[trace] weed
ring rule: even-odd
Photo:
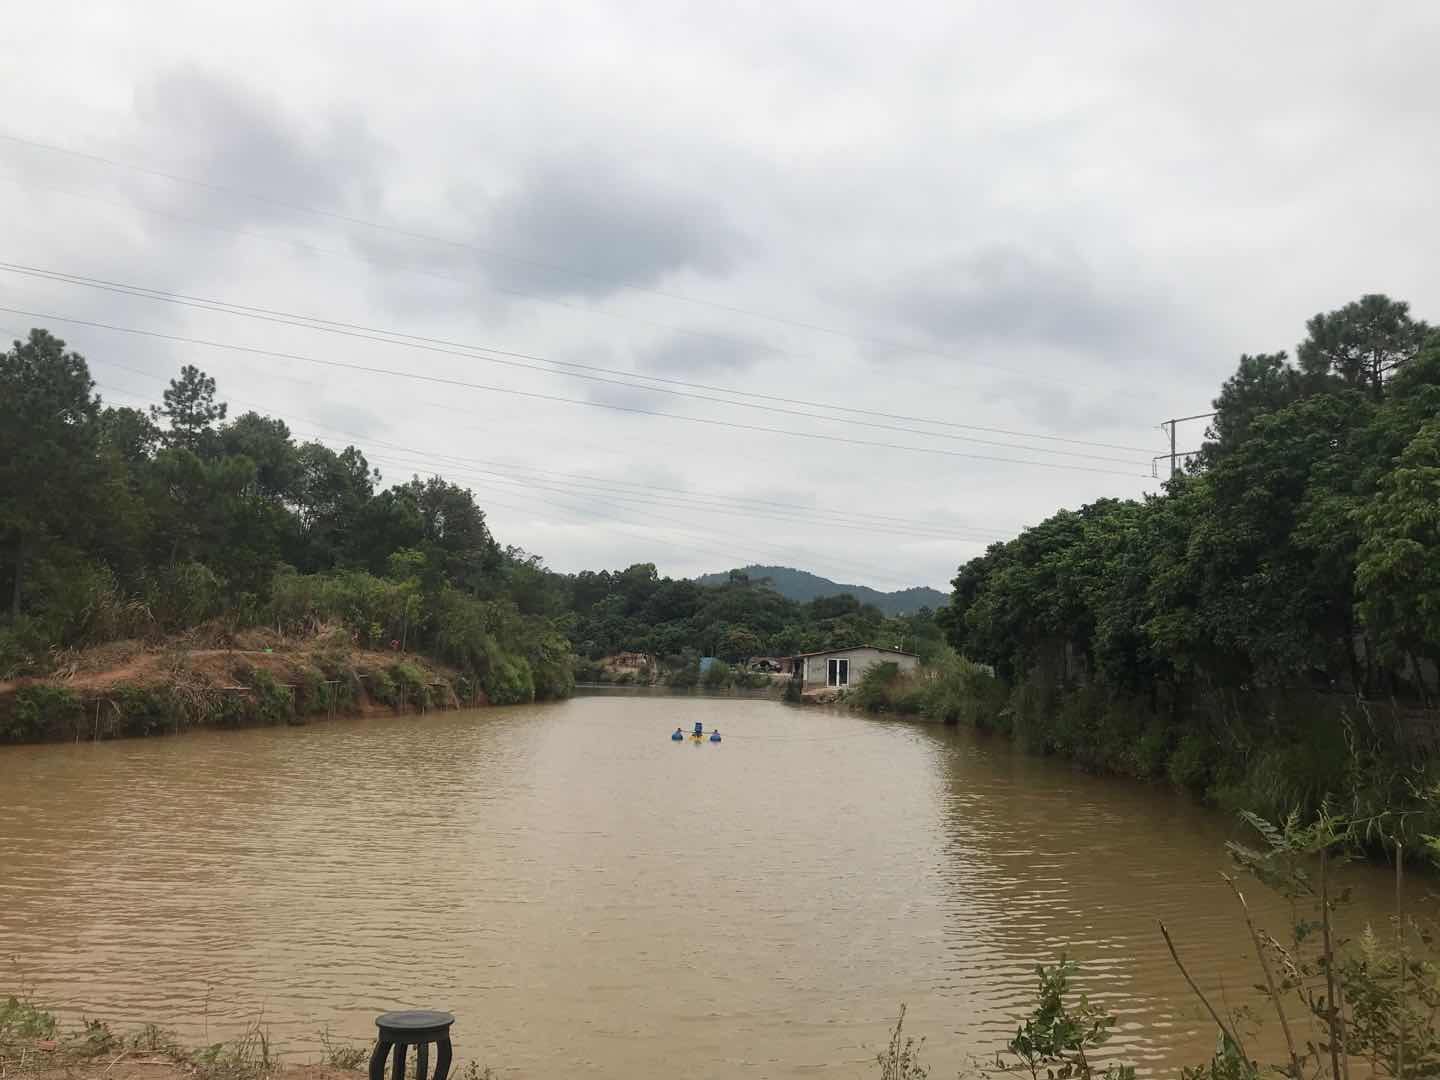
[[[199,1080],[259,1080],[280,1068],[278,1058],[273,1054],[267,1030],[257,1020],[240,1037],[230,1042],[212,1044],[188,1055],[188,1061]]]
[[[343,1071],[357,1071],[365,1065],[371,1053],[371,1045],[359,1045],[345,1042],[336,1038],[327,1028],[321,1032],[320,1039],[323,1049],[322,1064]]]
[[[877,1054],[875,1060],[880,1070],[880,1080],[926,1080],[930,1070],[921,1061],[921,1053],[924,1043],[924,1038],[917,1039],[903,1034],[906,1006],[902,1004],[885,1050]]]
[[[56,1016],[38,1007],[31,1000],[10,996],[6,1001],[0,1003],[0,1043],[53,1038],[58,1030]]]
[[[82,1026],[77,1032],[66,1040],[65,1049],[79,1057],[94,1057],[113,1052],[124,1045],[124,1040],[119,1036],[102,1020],[82,1019]]]

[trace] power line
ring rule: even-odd
[[[506,492],[543,505],[566,509],[624,525],[630,524],[654,531],[649,525],[610,514],[598,514],[584,505],[510,492]],[[668,530],[673,532],[677,531],[689,537],[698,538],[700,542],[688,541],[692,547],[711,550],[731,560],[737,556],[731,551],[715,547],[707,543],[715,534],[696,532],[687,526],[693,524],[647,514],[647,522],[657,521],[680,527]],[[873,567],[827,556],[818,556],[818,560],[844,567],[850,572],[857,572],[874,580],[896,582],[890,573]],[[773,545],[758,545],[750,541],[751,552],[766,553],[779,553],[783,558],[794,559],[798,556],[812,563],[817,560],[817,553],[805,549],[781,547]],[[107,392],[116,393],[139,400],[148,400],[145,396],[117,387],[105,385]],[[479,483],[478,487],[493,488],[493,484]],[[443,479],[443,474],[430,472],[430,475]]]
[[[421,241],[469,251],[482,256],[512,262],[534,268],[599,282],[612,289],[654,296],[850,340],[863,344],[1002,371],[1012,376],[1016,374],[1011,368],[873,335],[860,334],[825,325],[612,279],[592,272],[485,247],[470,242],[292,202],[240,189],[8,133],[0,132],[0,140],[155,177],[224,195]]]
[[[992,534],[974,535],[980,530],[967,530],[972,535],[897,518],[879,522],[865,521],[823,508],[810,517],[810,511],[790,504],[709,495],[681,489],[627,483],[607,478],[523,466],[519,475],[511,463],[427,451],[357,435],[306,417],[295,417],[304,423],[374,445],[417,456],[421,465],[443,465],[457,475],[497,477],[508,483],[526,484],[545,489],[547,484],[564,493],[588,495],[592,489],[600,489],[608,498],[708,512],[747,516],[796,524],[848,529],[902,537],[970,543],[989,543],[999,538]],[[163,377],[108,360],[99,363],[148,379],[165,382]],[[229,396],[231,402],[275,413],[274,407]],[[789,511],[782,514],[741,504],[752,502]],[[396,461],[391,463],[401,468],[412,468],[417,462]],[[370,454],[367,458],[386,464],[380,457]],[[499,466],[495,469],[473,469],[477,466]],[[674,495],[656,495],[656,491],[670,492]]]
[[[937,538],[990,541],[996,538],[994,531],[1008,535],[1021,531],[1026,526],[1014,524],[988,524],[982,527],[960,524],[933,523],[894,515],[855,510],[833,510],[823,506],[803,507],[794,503],[728,494],[714,495],[648,482],[640,483],[589,474],[540,469],[503,460],[456,456],[436,451],[414,451],[427,454],[430,458],[462,464],[490,465],[568,479],[586,484],[596,483],[641,490],[646,493],[667,492],[691,499],[715,500],[732,509],[737,503],[831,517],[851,523],[897,525],[921,532],[942,534]],[[307,417],[297,417],[305,422],[347,437],[402,451],[410,449],[369,436],[360,436]],[[106,358],[89,362],[159,382],[167,382],[164,376]],[[417,405],[434,410],[470,415],[469,409],[428,401],[417,401]],[[328,389],[325,383],[276,375],[276,379],[302,386]],[[232,403],[274,412],[273,407],[226,395]],[[595,443],[581,443],[592,449],[621,452],[621,448]],[[482,426],[466,430],[489,430]],[[295,416],[287,407],[286,415]]]
[[[323,359],[297,354],[123,326],[75,317],[4,306],[0,306],[0,311],[40,319],[246,354],[307,363],[339,369],[562,403],[656,417],[734,430],[783,435],[811,440],[1007,464],[1144,479],[1149,479],[1148,474],[1123,472],[1080,465],[999,457],[938,448],[888,443],[820,433],[768,427],[706,417],[698,417],[496,386],[451,378]]]
[[[1081,452],[1022,445],[948,433],[921,430],[746,401],[735,400],[611,378],[588,373],[597,372],[634,378],[650,379],[642,374],[559,360],[516,351],[452,341],[208,298],[192,296],[131,284],[0,261],[0,270],[34,278],[86,287],[139,298],[348,337],[470,359],[478,359],[498,365],[737,407],[919,436],[1119,464],[1132,464],[1132,460]],[[714,390],[744,397],[764,397],[771,401],[786,399],[725,388],[710,388],[677,380],[663,379],[657,381]],[[558,371],[536,363],[583,370]],[[820,403],[809,403],[821,408],[838,408]],[[1028,438],[1038,437],[1021,433],[1011,433]]]
[[[692,382],[625,369],[614,369],[546,358],[545,363],[620,375],[668,384],[727,393],[768,401],[793,402],[860,415],[1069,444],[1144,453],[1150,449],[1049,434],[1027,432],[825,403]],[[592,306],[575,304],[499,286],[485,281],[482,286],[492,291],[577,312],[630,321],[674,332],[733,344],[799,359],[815,358],[756,340],[680,326]],[[121,209],[136,210],[175,221],[266,242],[276,242],[276,238],[260,232],[218,224],[138,204],[102,199],[93,195],[20,180],[21,185]],[[390,269],[383,260],[282,237],[279,241],[305,251]],[[473,285],[476,280],[436,271],[413,264],[401,264],[402,270],[458,284]],[[418,339],[447,344],[443,339]]]

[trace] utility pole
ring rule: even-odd
[[[1182,453],[1177,452],[1177,423],[1212,418],[1217,414],[1213,412],[1203,414],[1199,414],[1167,420],[1160,425],[1163,430],[1168,429],[1170,448],[1169,454],[1156,455],[1152,462],[1168,456],[1170,463],[1170,478],[1175,478],[1178,473],[1178,461],[1180,457],[1189,456],[1196,451],[1189,451]]]

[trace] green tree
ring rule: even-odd
[[[101,478],[97,455],[100,403],[83,356],[66,350],[64,341],[35,328],[24,343],[17,341],[0,358],[0,527],[11,573],[10,611],[17,617],[21,612],[27,564],[43,543],[60,537],[72,543],[91,531]]]
[[[1279,409],[1299,399],[1302,391],[1301,373],[1289,363],[1286,352],[1241,355],[1237,370],[1222,386],[1220,394],[1211,402],[1216,413],[1207,432],[1207,442],[1202,451],[1201,462],[1212,462],[1222,454],[1245,440],[1256,417]]]
[[[228,409],[225,403],[215,401],[216,381],[196,367],[188,364],[181,367],[180,378],[170,380],[169,386],[163,393],[163,406],[151,406],[151,418],[157,422],[162,419],[169,423],[165,438],[168,446],[204,456],[210,452],[214,438],[214,425],[225,419]]]
[[[1382,397],[1386,382],[1397,369],[1417,355],[1430,331],[1426,323],[1410,318],[1408,303],[1393,300],[1382,294],[1368,294],[1338,310],[1314,315],[1307,324],[1308,337],[1296,350],[1301,370],[1314,382],[1322,383],[1327,379],[1335,379],[1345,386],[1366,391],[1377,401]]]
[[[1359,614],[1375,635],[1383,654],[1389,660],[1404,663],[1411,672],[1418,671],[1417,657],[1440,664],[1440,419],[1428,421],[1408,444],[1395,469],[1383,479],[1379,494],[1363,516],[1364,540],[1359,549],[1356,579],[1360,594]]]
[[[294,502],[298,498],[301,475],[301,462],[287,425],[281,420],[262,416],[250,410],[219,430],[220,451],[226,456],[245,457],[255,464],[255,492],[265,498],[276,501]]]

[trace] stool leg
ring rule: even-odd
[[[384,1040],[378,1038],[371,1056],[369,1067],[369,1080],[384,1080],[384,1066],[391,1044]]]
[[[429,1047],[429,1043],[422,1043],[417,1046],[416,1080],[428,1080],[428,1067]]]
[[[394,1045],[393,1053],[392,1080],[404,1080],[405,1070],[406,1044],[402,1043],[398,1043]]]
[[[435,1074],[433,1080],[446,1080],[452,1059],[452,1046],[448,1033],[439,1038],[437,1046],[438,1050]]]

